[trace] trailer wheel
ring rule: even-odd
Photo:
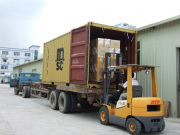
[[[109,123],[109,112],[106,106],[104,106],[100,108],[99,113],[99,117],[100,123],[104,125],[108,125]]]
[[[17,88],[14,88],[14,94],[17,95],[19,94],[19,92]]]
[[[29,98],[30,96],[30,87],[26,86],[25,85],[22,89],[22,97],[25,98]]]
[[[27,86],[26,90],[27,88],[27,94],[28,94],[27,98],[30,98],[30,94],[31,88],[30,86]]]
[[[71,106],[70,111],[71,113],[75,112],[75,110],[77,106],[77,95],[73,93],[70,93],[71,102]]]
[[[56,110],[60,109],[59,108],[58,104],[58,100],[60,92],[57,90],[53,90],[50,95],[50,105],[51,109]]]
[[[131,134],[135,134],[136,135],[140,134],[141,130],[141,123],[137,120],[133,118],[129,118],[127,121],[126,125],[127,131]]]
[[[58,102],[60,112],[65,113],[69,113],[70,111],[71,104],[69,103],[71,103],[70,100],[70,95],[66,92],[61,92],[59,97]]]

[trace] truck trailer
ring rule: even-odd
[[[93,81],[92,75],[97,74],[96,77],[98,78],[100,73],[102,77],[103,72],[97,71],[92,72],[92,62],[97,61],[97,65],[96,69],[100,69],[101,63],[103,60],[105,63],[105,52],[107,52],[102,50],[108,48],[111,41],[119,41],[117,46],[123,55],[119,56],[121,58],[117,60],[115,56],[111,57],[111,61],[115,61],[113,65],[120,65],[120,63],[131,64],[135,64],[136,62],[137,31],[125,29],[90,22],[85,25],[75,29],[44,44],[43,63],[42,83],[33,83],[31,86],[31,95],[36,97],[40,96],[44,98],[50,99],[50,105],[52,109],[59,109],[60,112],[67,113],[72,112],[75,110],[77,103],[80,103],[82,107],[96,106],[100,106],[102,104],[103,86],[103,79]],[[99,50],[103,55],[99,57],[98,55],[93,56],[93,50],[95,47],[93,44],[94,41],[100,39],[107,40],[106,43],[103,40],[103,44]],[[114,93],[118,87],[115,82],[119,82],[118,78],[111,83],[110,88],[110,92]],[[95,52],[98,51],[96,47]],[[113,53],[115,55],[115,50]],[[105,65],[104,66],[102,69],[104,69]]]

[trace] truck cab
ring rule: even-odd
[[[10,79],[10,87],[14,87],[14,92],[16,96],[17,94],[18,96],[19,92],[23,92],[23,88],[26,86],[30,87],[33,81],[34,82],[39,82],[41,81],[40,76],[38,73],[30,72],[23,72],[19,74],[19,76],[16,75],[18,74],[11,74]]]

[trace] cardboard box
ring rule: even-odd
[[[104,45],[105,39],[101,38],[96,38],[98,39],[95,39],[91,41],[91,45],[89,46],[96,47],[104,47]]]
[[[113,48],[108,48],[108,52],[113,53],[114,53],[115,49]]]
[[[112,48],[119,48],[120,50],[120,41],[118,40],[112,40],[110,41],[111,47]]]
[[[169,114],[170,102],[168,101],[163,101],[164,109],[164,117],[168,118]]]
[[[98,49],[98,57],[105,57],[105,53],[108,52],[108,48],[106,47],[100,47],[96,48]]]
[[[116,53],[120,53],[120,49],[118,48],[114,48],[115,52]]]
[[[115,51],[120,51],[120,41],[107,39],[106,39],[99,38],[92,41],[91,40],[90,55],[90,61],[89,66],[90,64],[89,71],[89,79],[90,83],[95,83],[102,82],[103,80],[103,72],[105,69],[105,53],[108,52],[115,53]],[[111,62],[111,66],[115,66],[116,64],[116,58],[114,58],[114,54],[112,55],[111,56],[111,60],[109,58],[109,62],[110,60]],[[115,80],[115,75],[113,75],[111,76],[112,80]],[[112,47],[111,45],[112,42]]]
[[[98,57],[96,58],[95,58],[91,60],[90,61],[90,72],[89,77],[90,75],[89,79],[91,83],[95,83],[102,82],[103,80],[103,72],[105,69],[105,57]],[[113,58],[109,59],[109,61],[111,64],[111,66],[115,66],[116,64],[116,58]],[[112,75],[111,78],[112,81],[116,80],[115,79],[115,75]]]
[[[110,39],[104,39],[104,47],[111,47],[110,43]]]

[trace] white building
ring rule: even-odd
[[[39,53],[40,46],[34,45],[33,45],[26,49],[14,48],[0,47],[0,81],[5,83],[9,82],[10,75],[13,71],[13,67],[18,65],[38,59],[40,54]]]

